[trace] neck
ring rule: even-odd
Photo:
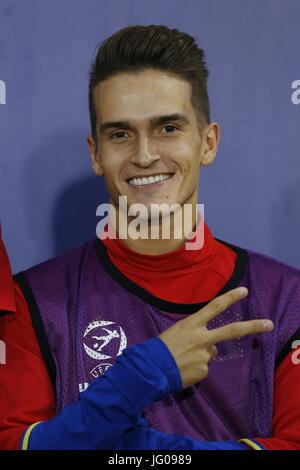
[[[157,255],[169,252],[177,249],[183,245],[184,240],[172,239],[168,240],[162,239],[157,239],[153,240],[149,239],[142,239],[134,240],[129,238],[123,241],[126,246],[132,250],[142,254],[148,254]]]
[[[195,228],[199,223],[201,216],[198,210],[196,203],[190,203],[190,210],[186,212],[181,210],[181,219],[178,214],[171,213],[170,217],[160,217],[157,221],[152,218],[141,220],[132,224],[135,219],[123,214],[116,207],[116,220],[110,219],[110,224],[117,237],[121,239],[126,246],[137,253],[146,254],[157,255],[169,252],[180,248],[187,240],[192,232],[195,233]],[[136,226],[136,233],[142,233],[144,238],[133,238],[132,228]]]

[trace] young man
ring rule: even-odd
[[[126,238],[96,240],[55,259],[35,267],[17,276],[19,294],[28,302],[34,327],[53,386],[46,395],[46,380],[42,382],[43,392],[35,394],[35,404],[42,413],[28,411],[32,422],[43,421],[25,434],[30,448],[64,448],[64,438],[75,447],[72,432],[81,436],[84,448],[86,434],[79,421],[67,420],[78,395],[90,382],[95,383],[80,395],[79,404],[101,381],[96,378],[106,372],[109,377],[118,365],[111,367],[126,347],[159,335],[168,347],[180,371],[192,363],[195,367],[200,359],[195,353],[195,344],[206,347],[206,360],[216,353],[213,347],[221,339],[215,337],[219,329],[233,327],[232,337],[242,337],[237,341],[227,340],[218,345],[218,354],[209,368],[203,364],[198,379],[208,376],[196,385],[148,405],[144,413],[145,421],[135,421],[130,431],[115,439],[115,448],[170,448],[166,442],[159,441],[161,433],[186,434],[201,441],[220,441],[214,448],[226,448],[224,441],[245,438],[249,448],[300,448],[299,422],[300,410],[297,398],[300,385],[300,371],[292,362],[291,342],[300,326],[300,279],[298,271],[266,257],[216,240],[205,224],[203,248],[186,251],[184,237],[136,239],[128,233]],[[189,35],[161,26],[138,26],[123,29],[108,39],[99,48],[90,79],[90,107],[92,130],[88,143],[95,173],[104,177],[118,221],[121,217],[118,197],[126,195],[129,208],[138,203],[149,210],[154,203],[192,207],[192,228],[196,225],[199,174],[201,169],[215,161],[219,139],[219,126],[210,120],[206,85],[208,73],[201,50]],[[199,328],[193,322],[212,299],[239,286],[248,286],[249,296],[216,316],[202,317],[208,321],[208,329]],[[276,327],[272,333],[255,336],[243,336],[240,329],[244,320],[271,318]],[[197,336],[182,347],[182,341],[194,331]],[[203,331],[213,335],[208,350]],[[97,399],[89,401],[88,409],[95,413]],[[99,442],[91,441],[91,448],[102,448]],[[195,379],[182,382],[186,386],[196,383]],[[288,388],[289,402],[284,396]],[[55,441],[53,434],[62,438]],[[155,429],[150,432],[147,423]],[[144,373],[149,371],[146,362]]]

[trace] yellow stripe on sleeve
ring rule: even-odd
[[[251,449],[256,450],[263,450],[259,445],[252,441],[253,440],[248,439],[244,438],[246,439],[241,439],[237,442],[245,443],[244,444],[248,445]]]
[[[40,422],[37,422],[29,426],[25,433],[22,444],[22,450],[28,450],[28,447],[30,435],[32,431]]]

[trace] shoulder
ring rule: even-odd
[[[95,247],[96,239],[85,243],[78,247],[72,249],[58,256],[38,264],[26,270],[15,275],[14,277],[32,311],[32,305],[36,302],[50,305],[54,302],[57,304],[66,304],[68,301],[68,294],[72,287],[78,285],[78,280],[84,271],[83,266],[90,266],[90,261],[95,255]]]
[[[67,272],[74,269],[85,261],[91,254],[95,252],[95,249],[96,239],[89,241],[62,254],[31,267],[24,272],[26,276],[31,277],[36,275],[41,276],[45,273],[45,274],[58,273],[56,274]]]
[[[264,279],[270,283],[275,284],[279,282],[298,283],[300,282],[300,270],[296,268],[277,260],[274,258],[261,253],[246,249],[247,256],[248,260],[247,266],[250,274],[254,275],[260,278],[260,279]]]

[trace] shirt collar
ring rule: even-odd
[[[129,248],[122,239],[101,238],[109,254],[111,259],[117,261],[118,265],[128,272],[140,273],[143,276],[150,277],[157,273],[169,275],[170,271],[181,273],[194,270],[201,263],[201,267],[209,266],[218,249],[218,244],[212,235],[207,225],[204,223],[202,227],[200,223],[196,229],[196,233],[203,229],[204,237],[204,244],[200,249],[192,250],[186,250],[184,244],[180,247],[169,252],[157,255],[143,254],[137,252]],[[191,241],[195,240],[195,235]]]

